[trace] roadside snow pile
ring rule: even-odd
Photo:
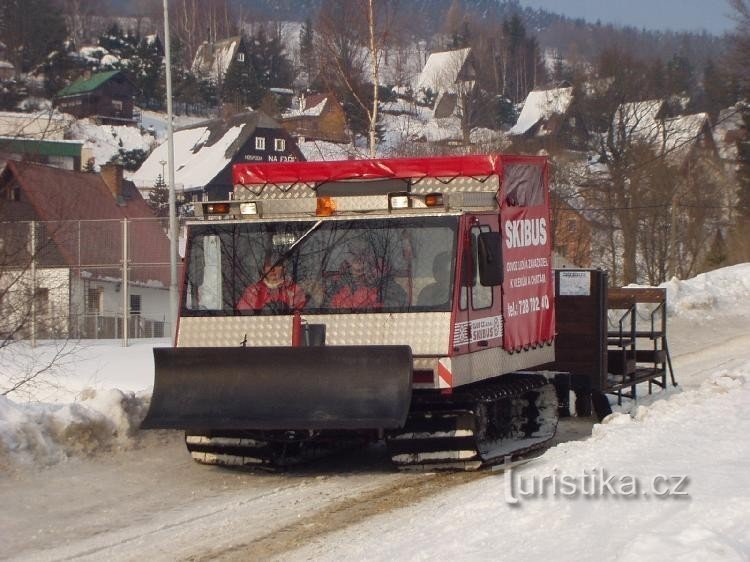
[[[146,412],[151,393],[123,392],[115,389],[100,391],[89,389],[83,393],[81,401],[67,404],[52,404],[38,403],[18,404],[0,395],[0,470],[27,465],[49,466],[74,456],[84,456],[119,448],[128,448]]]
[[[750,307],[750,263],[744,263],[704,273],[683,282],[675,278],[661,285],[667,289],[667,301],[670,314],[691,317],[709,318],[713,316],[725,314],[744,314]]]

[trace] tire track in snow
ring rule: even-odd
[[[305,545],[310,541],[360,522],[374,516],[412,505],[424,499],[441,493],[447,489],[488,477],[496,474],[488,470],[476,472],[440,473],[428,473],[397,481],[372,491],[337,501],[324,509],[303,517],[292,523],[274,530],[256,540],[224,549],[211,550],[205,553],[188,558],[191,562],[246,560],[268,560]]]

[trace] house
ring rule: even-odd
[[[8,160],[31,161],[45,164],[68,170],[81,171],[83,163],[93,156],[91,149],[84,147],[84,141],[76,140],[49,140],[29,139],[18,137],[8,137],[0,136],[0,170]]]
[[[141,40],[142,44],[152,50],[160,56],[165,56],[165,52],[164,45],[157,33],[147,35]]]
[[[281,115],[281,124],[290,134],[299,139],[346,143],[351,140],[347,133],[346,118],[343,108],[332,94],[319,94],[307,95],[303,94],[293,100],[292,108]]]
[[[133,114],[134,100],[137,90],[136,86],[129,80],[123,72],[115,70],[85,75],[61,90],[56,95],[54,101],[54,107],[77,118],[91,118],[102,124],[134,124]]]
[[[7,46],[0,40],[0,81],[9,80],[15,77],[15,66],[11,62],[7,60]]]
[[[46,110],[29,113],[0,111],[0,136],[18,138],[24,138],[54,140],[61,140],[65,138],[66,134],[75,120],[72,116],[56,111]]]
[[[112,165],[104,166],[101,174],[70,171],[34,163],[9,161],[0,174],[0,245],[4,262],[0,285],[15,288],[2,301],[0,315],[7,326],[8,319],[25,311],[24,307],[34,294],[37,337],[121,337],[124,303],[127,299],[130,318],[130,336],[139,336],[147,333],[157,336],[167,334],[169,270],[169,243],[162,227],[133,184],[123,180],[121,167]],[[123,253],[126,248],[130,267],[126,277],[123,273]],[[127,247],[123,243],[123,231],[128,227]]]
[[[551,217],[553,225],[553,247],[555,258],[570,266],[579,267],[591,267],[592,225],[583,214],[574,205],[560,197],[557,193],[551,191]]]
[[[0,59],[0,81],[11,80],[15,75],[15,66],[10,62],[6,60]]]
[[[710,119],[707,113],[699,113],[663,119],[661,130],[662,134],[662,141],[661,145],[668,161],[681,168],[703,156],[718,159],[719,155],[713,136]]]
[[[304,157],[292,137],[279,123],[259,110],[235,115],[224,119],[218,119],[197,123],[174,132],[174,151],[175,189],[188,200],[201,200],[204,196],[211,200],[226,200],[233,191],[232,176],[232,164],[251,161],[258,162],[305,161]],[[130,179],[145,193],[153,188],[159,177],[167,178],[166,168],[168,147],[166,142],[156,148]]]
[[[546,148],[550,148],[552,144],[561,144],[564,148],[575,149],[584,148],[587,135],[582,119],[573,113],[573,87],[559,87],[548,89],[531,91],[527,96],[516,124],[507,133],[518,141],[534,141],[534,144]]]
[[[431,104],[435,118],[441,119],[462,113],[462,98],[472,91],[476,82],[476,72],[470,47],[456,50],[432,53],[428,58],[426,63],[416,82],[415,91],[419,93],[424,101]]]
[[[647,100],[645,101],[624,103],[617,108],[610,133],[619,145],[635,143],[651,147],[656,154],[665,156],[667,162],[681,169],[699,155],[718,159],[719,154],[714,138],[708,113],[702,113],[669,117],[669,105],[663,100]]]
[[[737,165],[737,157],[738,156],[737,145],[738,141],[747,140],[748,132],[743,120],[741,108],[736,106],[732,106],[721,110],[712,131],[716,147],[725,172],[730,178],[734,177]]]
[[[248,52],[242,36],[234,36],[215,42],[204,41],[198,48],[191,67],[192,73],[201,78],[206,79],[215,84],[221,84],[231,63],[235,61],[241,63],[245,62]]]

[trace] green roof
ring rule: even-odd
[[[57,93],[57,97],[62,97],[80,94],[92,91],[96,89],[121,71],[117,70],[114,70],[93,74],[87,79],[82,77],[64,88]]]
[[[54,156],[81,157],[81,152],[84,141],[66,141],[44,140],[28,139],[8,137],[0,137],[0,152],[9,153],[31,154],[47,156]]]

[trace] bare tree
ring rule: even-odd
[[[230,0],[171,0],[170,11],[170,25],[175,37],[183,47],[183,55],[187,58],[183,62],[188,68],[198,48],[203,41],[214,42],[238,34],[237,21],[234,16]]]
[[[728,60],[731,69],[738,78],[745,95],[750,95],[750,65],[747,64],[750,59],[750,1],[746,0],[727,0],[734,12],[733,17],[736,23],[736,27],[734,32],[731,37],[732,48]]]
[[[337,84],[349,94],[359,111],[363,112],[367,123],[368,146],[371,157],[375,157],[377,150],[377,127],[379,116],[379,86],[384,57],[394,35],[398,4],[396,0],[329,0],[323,3],[318,20],[318,33],[316,37],[322,61],[322,67],[328,69],[327,75],[330,82]],[[365,76],[369,76],[370,92],[368,96]]]

